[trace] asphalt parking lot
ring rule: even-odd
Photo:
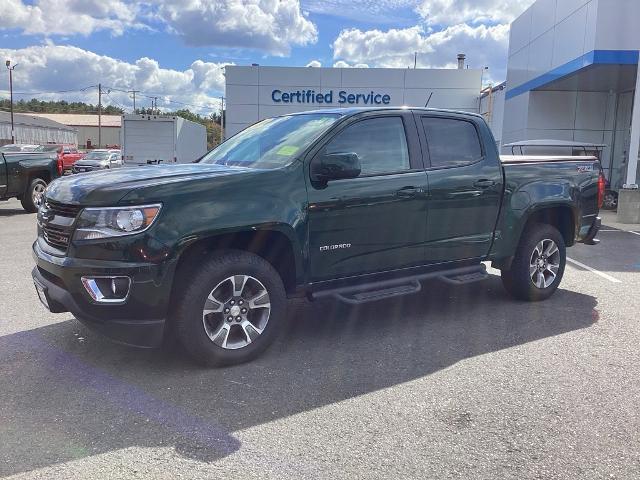
[[[14,200],[0,203],[0,476],[14,478],[261,478],[370,478],[569,479],[640,478],[640,299],[640,235],[606,225],[600,247],[579,246],[569,250],[570,262],[561,289],[549,301],[534,304],[520,303],[507,296],[497,275],[482,283],[456,288],[430,282],[419,295],[353,308],[330,302],[291,302],[289,330],[263,357],[249,364],[219,370],[196,367],[175,351],[139,350],[116,345],[84,328],[68,314],[51,315],[39,304],[32,284],[30,247],[35,235],[35,219]]]

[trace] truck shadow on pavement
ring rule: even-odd
[[[181,456],[208,463],[239,450],[286,473],[304,477],[303,466],[286,464],[286,458],[275,459],[241,444],[233,432],[328,405],[423,377],[469,358],[590,327],[598,320],[595,298],[560,289],[550,301],[532,304],[513,301],[503,290],[498,277],[493,277],[481,284],[456,288],[428,282],[421,294],[354,308],[327,301],[310,304],[299,300],[291,303],[289,328],[264,356],[249,364],[222,369],[204,369],[189,362],[179,351],[138,350],[116,345],[88,331],[74,320],[0,338],[0,476],[18,473],[130,447],[173,447]]]

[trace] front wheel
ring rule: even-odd
[[[20,199],[22,207],[29,213],[33,213],[37,212],[39,207],[42,202],[47,183],[43,180],[39,178],[35,178],[30,183],[28,188],[24,194]]]
[[[521,300],[530,301],[539,301],[549,298],[558,287],[562,279],[566,264],[566,248],[564,239],[559,231],[551,225],[545,224],[533,224],[526,228],[522,235],[520,243],[510,269],[502,271],[502,280],[505,287],[513,296]]]
[[[259,256],[247,252],[228,251],[216,255],[199,267],[188,284],[181,286],[173,320],[178,339],[185,349],[197,362],[210,366],[230,365],[248,361],[258,356],[275,340],[286,319],[286,293],[280,276],[270,264]]]

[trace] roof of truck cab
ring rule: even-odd
[[[442,109],[418,107],[399,106],[401,107],[341,107],[320,109],[284,114],[281,116],[313,114],[337,114],[341,116],[349,116],[365,112],[409,110],[414,111],[418,111],[428,113],[450,113],[483,118],[481,115],[471,112],[447,109]]]

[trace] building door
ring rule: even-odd
[[[309,186],[309,256],[312,282],[392,270],[423,264],[428,192],[427,178],[422,164],[414,117],[408,112],[382,114],[378,112],[348,124],[325,144],[311,162],[311,169],[321,155],[335,153],[356,153],[360,159],[363,170],[358,178],[333,181],[322,187]]]

